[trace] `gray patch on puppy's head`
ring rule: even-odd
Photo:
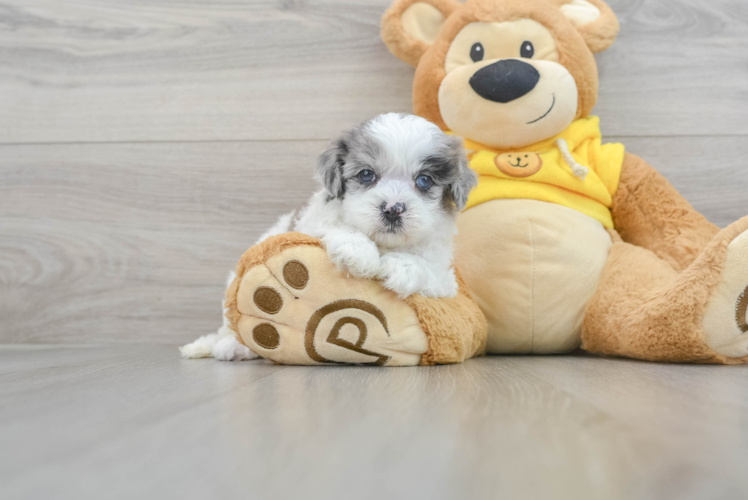
[[[477,184],[478,178],[474,171],[470,168],[462,138],[446,135],[439,138],[438,143],[433,152],[423,162],[424,167],[420,173],[431,176],[437,186],[442,187],[442,195],[445,208],[461,211],[465,208],[469,194]]]
[[[357,181],[357,176],[360,171],[367,169],[374,171],[378,179],[382,169],[378,167],[384,156],[381,149],[381,145],[369,133],[367,125],[372,120],[368,120],[346,131],[337,139],[331,142],[326,151],[320,155],[317,165],[317,175],[331,199],[343,199],[349,190],[367,189],[372,186]]]
[[[347,157],[350,151],[345,135],[331,142],[327,149],[319,156],[316,169],[318,179],[324,187],[329,197],[342,199],[345,194],[344,169]]]
[[[447,156],[453,168],[453,178],[449,185],[449,196],[454,203],[458,211],[464,210],[470,193],[476,186],[478,182],[478,177],[475,171],[470,168],[465,149],[463,139],[455,136],[446,136],[446,142],[448,149]]]

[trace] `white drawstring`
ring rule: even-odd
[[[584,181],[589,172],[589,168],[578,163],[571,154],[567,142],[560,137],[556,142],[562,156],[571,169],[574,175],[583,181]]]

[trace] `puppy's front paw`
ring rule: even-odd
[[[215,359],[222,361],[230,361],[251,360],[260,357],[242,344],[233,336],[227,336],[217,342],[212,350],[212,354]]]
[[[439,275],[434,282],[430,283],[427,288],[426,288],[420,292],[424,297],[437,298],[453,298],[457,296],[459,288],[454,270],[453,268],[449,268],[448,272],[444,272]]]
[[[329,259],[342,271],[347,272],[355,277],[364,278],[372,278],[376,276],[380,266],[380,255],[375,243],[364,236],[348,233],[335,233],[322,239],[327,251]]]
[[[384,287],[395,292],[402,298],[404,298],[416,293],[423,291],[427,286],[432,277],[427,264],[422,258],[408,254],[394,253],[389,253],[381,257],[381,265],[377,276],[383,283]]]

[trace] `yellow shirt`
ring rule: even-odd
[[[602,144],[598,117],[591,116],[573,122],[567,129],[557,136],[524,148],[520,151],[499,151],[469,140],[465,141],[465,148],[476,152],[470,156],[470,166],[479,174],[479,184],[470,194],[466,209],[491,200],[502,199],[533,199],[557,204],[577,210],[599,221],[607,228],[614,228],[611,212],[612,198],[617,189],[624,157],[624,146],[620,144]],[[577,165],[571,165],[565,160],[562,150],[566,145]]]

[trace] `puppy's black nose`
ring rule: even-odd
[[[482,97],[493,102],[508,103],[525,95],[535,88],[540,78],[540,74],[532,65],[516,59],[507,59],[498,61],[480,69],[470,78],[469,83],[475,92]]]
[[[388,207],[385,203],[381,206],[382,214],[385,220],[389,222],[393,222],[397,221],[405,210],[405,205],[402,203],[396,203]]]

